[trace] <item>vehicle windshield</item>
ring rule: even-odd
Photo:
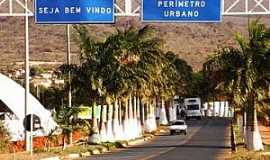
[[[187,105],[187,110],[199,110],[199,105]]]
[[[174,122],[173,125],[184,125],[186,124],[182,121],[178,121],[180,122]]]

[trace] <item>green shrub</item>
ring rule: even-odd
[[[7,129],[4,125],[3,122],[0,121],[0,153],[5,153],[9,151],[10,135]]]

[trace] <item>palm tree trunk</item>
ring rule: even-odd
[[[137,118],[137,122],[138,132],[139,136],[142,136],[142,129],[141,122],[140,111],[141,113],[140,109],[141,105],[139,104],[141,104],[140,99],[141,98],[137,97],[137,104],[136,102],[137,108],[136,106],[137,112],[136,110]]]
[[[143,130],[144,127],[145,117],[144,111],[145,113],[144,107],[145,109],[144,105],[145,105],[143,101],[141,99],[140,104],[141,102],[140,109],[140,122]]]
[[[107,137],[109,142],[114,142],[114,138],[112,125],[113,109],[113,105],[110,103],[108,103],[107,110],[107,121],[106,125]]]
[[[149,107],[148,101],[147,99],[144,105],[144,114],[143,112],[144,116],[144,131],[147,132],[149,131],[147,131],[148,125],[148,115],[149,109],[148,105]]]
[[[257,119],[256,103],[256,99],[255,98],[254,93],[251,93],[248,98],[248,106],[247,119],[246,136],[246,141],[247,149],[250,150],[254,151],[263,150],[264,148],[262,143],[262,139],[259,131]]]
[[[135,134],[134,132],[135,137],[139,137],[139,133],[137,121],[137,98],[135,95],[133,98],[133,123]]]
[[[124,98],[124,115],[123,126],[124,136],[124,140],[129,140],[130,136],[129,133],[129,129],[128,131],[129,127],[128,112],[128,103],[129,105],[128,100],[128,98]]]
[[[149,133],[150,131],[151,133],[150,124],[151,126],[150,121],[150,104],[148,99],[146,102],[146,103],[144,111],[145,113],[144,112],[145,117],[144,126],[144,130]]]
[[[101,115],[100,120],[101,118],[100,123],[100,140],[101,142],[105,142],[108,141],[107,136],[106,127],[105,123],[107,115],[106,116],[107,112],[107,105],[103,105],[101,109]]]
[[[96,101],[95,99],[92,106],[92,126],[90,135],[88,141],[90,142],[88,143],[93,143],[97,144],[100,143],[99,130],[98,132],[97,120],[95,112],[96,112],[95,109],[97,108]]]
[[[134,123],[133,110],[133,106],[132,97],[130,94],[129,98],[128,113],[129,122],[128,120],[129,124],[129,131],[130,139],[134,139],[136,137],[135,133],[135,129],[134,126],[135,128],[133,121]]]
[[[223,117],[228,117],[228,108],[225,101],[223,101],[223,106],[224,110],[223,113]]]
[[[221,101],[219,101],[219,117],[222,117],[222,113],[221,115],[222,111],[221,113],[222,108]],[[224,111],[225,111],[225,110],[224,109]]]
[[[173,98],[171,101],[170,99],[170,104],[169,109],[170,117],[169,115],[170,119],[171,122],[176,120],[176,108],[173,102]]]
[[[66,134],[64,132],[62,139],[63,145],[62,150],[65,150],[66,148],[66,144],[67,146],[66,141]]]
[[[165,106],[165,102],[163,98],[161,100],[160,117],[160,124],[163,125],[167,125],[168,123],[166,112]]]
[[[243,139],[244,143],[246,143],[246,133],[247,119],[247,113],[245,109],[243,110],[242,121],[242,133],[244,138]],[[239,121],[238,125],[240,123]]]
[[[155,100],[151,99],[153,100],[150,100],[150,104],[149,109],[150,113],[149,111],[149,118],[150,128],[150,132],[152,132],[156,131],[157,127],[156,120],[155,111],[154,107],[155,109]]]
[[[120,127],[119,118],[119,109],[118,100],[117,97],[114,103],[113,114],[113,123],[111,124],[113,124],[112,128],[113,126],[113,133],[115,140],[122,140],[123,136],[122,138],[122,132]]]

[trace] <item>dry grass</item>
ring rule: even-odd
[[[228,160],[270,160],[270,157],[269,150],[266,150],[262,152],[248,151],[246,149],[242,148],[238,148],[238,151],[237,152],[232,154],[232,157],[227,159]]]
[[[37,160],[43,158],[56,156],[55,154],[51,153],[37,153],[33,154],[32,158],[29,153],[11,153],[9,154],[0,154],[0,159],[3,160]]]

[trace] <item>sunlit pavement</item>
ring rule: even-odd
[[[149,159],[158,160],[208,160],[223,159],[230,156],[230,147],[229,124],[230,124],[228,119],[224,119],[212,118],[213,119],[195,120],[188,121],[188,135],[161,135],[156,137],[150,141],[144,144],[132,147],[118,151],[110,153],[88,157],[87,160],[151,160]]]

